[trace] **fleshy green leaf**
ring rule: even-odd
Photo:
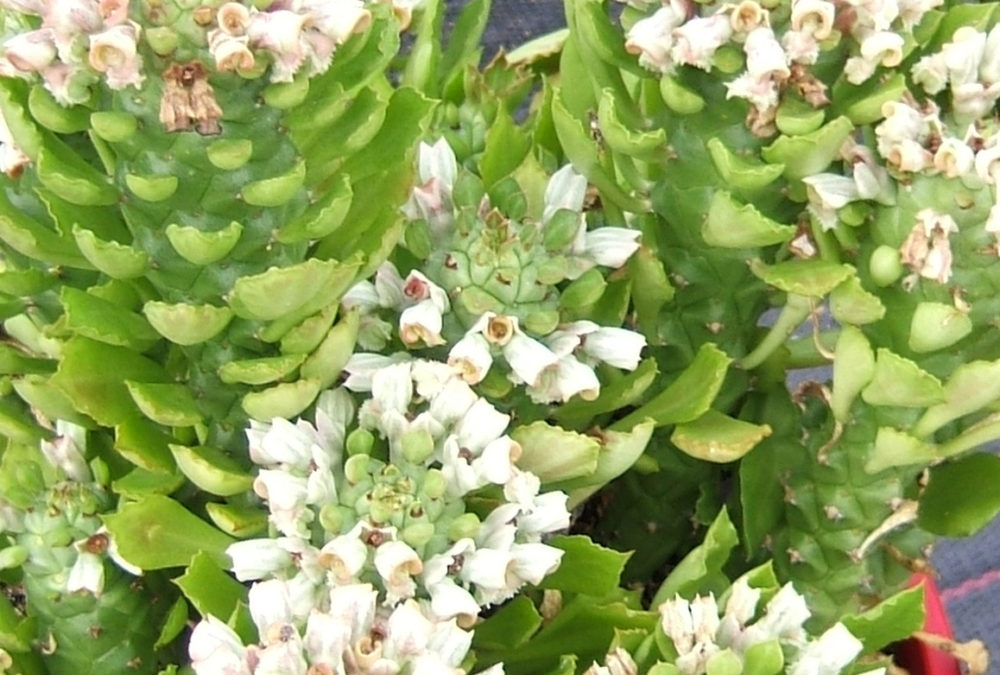
[[[186,385],[172,383],[166,384],[126,381],[125,383],[135,403],[143,413],[152,420],[165,426],[179,427],[192,426],[200,422],[203,417],[198,408],[190,389]]]
[[[168,225],[164,232],[171,245],[183,259],[197,265],[207,265],[223,258],[229,254],[238,241],[243,231],[243,225],[233,220],[228,226],[215,231],[202,231],[197,228],[188,226],[181,226],[175,223]]]
[[[298,415],[315,400],[321,389],[320,382],[316,380],[305,379],[286,383],[282,383],[261,391],[248,393],[242,398],[242,406],[245,412],[253,419],[263,422],[269,422],[275,417],[290,419]]]
[[[195,485],[208,493],[223,496],[240,494],[249,490],[255,478],[232,459],[216,449],[204,446],[190,447],[170,443],[169,447],[179,469]]]
[[[260,320],[273,320],[303,309],[313,303],[318,296],[322,295],[322,307],[327,305],[341,296],[353,281],[360,265],[359,261],[344,263],[333,260],[319,260],[314,258],[299,264],[281,268],[273,267],[263,273],[238,279],[234,285],[228,301],[236,315],[245,318]]]
[[[920,500],[918,525],[932,533],[948,537],[970,536],[989,524],[1000,511],[1000,490],[996,489],[1000,482],[1000,457],[986,453],[978,453],[932,468],[928,484]]]
[[[708,215],[701,228],[702,235],[707,245],[728,248],[752,248],[787,242],[796,234],[796,228],[791,225],[783,225],[763,215],[751,204],[741,204],[735,200],[729,192],[720,190],[715,192],[709,210]]]
[[[917,305],[911,321],[909,340],[909,346],[914,352],[925,353],[946,348],[954,344],[973,331],[973,323],[967,313],[961,311],[951,304],[931,302],[922,302]]]
[[[671,442],[686,453],[696,458],[717,463],[728,463],[736,460],[752,450],[758,443],[771,434],[771,427],[766,424],[759,425],[736,419],[714,410],[710,410],[694,421],[678,424],[671,436]]]
[[[59,368],[50,381],[67,396],[77,410],[91,417],[103,426],[114,426],[139,413],[124,383],[125,380],[157,383],[171,380],[159,364],[126,348],[111,345],[78,336],[70,339],[64,346]]]
[[[147,269],[149,261],[149,257],[147,253],[131,246],[112,241],[106,241],[99,238],[93,231],[74,225],[73,230],[73,235],[80,250],[85,258],[97,269],[115,279],[132,279],[143,275]]]
[[[875,355],[868,340],[861,331],[853,326],[848,325],[843,327],[836,346],[833,368],[833,388],[831,398],[831,408],[836,418],[843,423],[849,419],[851,406],[858,395],[866,387],[875,375]]]
[[[732,152],[720,139],[713,137],[707,141],[706,146],[715,167],[722,178],[724,184],[738,190],[751,191],[758,190],[768,185],[781,176],[785,168],[782,163],[772,164],[752,163],[747,159]]]
[[[101,517],[118,546],[120,555],[129,562],[145,570],[161,569],[188,565],[199,552],[203,552],[219,566],[230,564],[224,551],[234,540],[196,516],[177,502],[167,497],[154,495],[137,502],[126,504],[115,513]]]
[[[799,260],[768,265],[755,258],[751,263],[750,270],[766,283],[788,293],[815,298],[824,297],[840,284],[854,274],[854,268],[845,264],[838,264],[822,260]]]
[[[860,614],[844,616],[841,621],[850,632],[864,644],[863,653],[875,652],[892,643],[905,639],[923,627],[925,618],[924,603],[924,587],[920,585],[900,592],[879,603],[874,607]]]
[[[207,341],[222,331],[233,318],[233,313],[228,307],[219,307],[207,304],[197,305],[182,303],[173,304],[157,301],[148,301],[143,308],[144,315],[157,332],[176,344],[185,345],[192,345]]]
[[[979,410],[1000,398],[1000,362],[973,361],[957,367],[944,386],[945,401],[929,408],[913,428],[912,433],[918,437],[926,437],[949,422]]]
[[[720,389],[732,359],[715,345],[710,343],[705,343],[700,348],[691,364],[663,391],[637,410],[611,427],[617,430],[626,430],[647,418],[653,419],[657,426],[662,426],[693,421],[705,413],[710,407]]]
[[[543,483],[551,483],[591,475],[597,467],[600,450],[600,444],[596,439],[549,424],[543,421],[538,421],[531,424],[517,427],[511,432],[511,436],[522,448],[522,454],[517,464],[520,468],[533,473],[539,477]]]
[[[212,615],[224,621],[230,617],[240,601],[246,601],[248,589],[226,573],[213,556],[202,551],[195,554],[183,575],[173,581],[182,591],[185,596],[202,616]]]
[[[862,398],[871,405],[917,407],[931,406],[945,400],[944,391],[940,380],[920,368],[917,364],[881,347],[877,352],[874,376],[862,392]]]
[[[809,134],[794,136],[780,135],[773,143],[762,150],[762,156],[769,164],[781,163],[785,165],[784,175],[790,179],[799,179],[822,172],[836,157],[842,145],[854,129],[853,123],[846,117],[841,116]]]
[[[158,342],[160,337],[143,317],[104,299],[69,286],[64,286],[60,293],[60,301],[66,311],[66,327],[77,334],[105,343],[129,348],[139,352],[144,352]]]
[[[715,593],[719,595],[730,585],[722,570],[730,555],[739,542],[736,530],[729,518],[727,510],[723,508],[707,531],[702,543],[693,549],[673,569],[658,590],[651,603],[655,608],[676,594],[690,598],[697,594]]]
[[[473,646],[478,649],[499,650],[514,649],[525,643],[537,630],[541,625],[542,619],[531,600],[526,595],[518,595],[501,607],[482,623],[477,624],[473,637]]]
[[[916,465],[927,465],[940,456],[936,446],[913,436],[905,432],[889,427],[880,427],[877,433],[874,446],[867,459],[865,466],[865,471],[872,474],[889,468]]]
[[[885,307],[877,296],[865,290],[856,276],[852,276],[834,288],[830,295],[830,308],[832,316],[841,324],[865,325],[882,319],[886,311]]]
[[[227,362],[220,368],[218,373],[222,382],[228,384],[240,383],[255,385],[265,384],[279,380],[294,372],[302,363],[307,355],[301,354],[291,354],[275,357]]]
[[[559,535],[547,543],[565,552],[558,568],[544,579],[540,587],[601,597],[611,593],[618,587],[621,574],[631,554],[619,552],[596,544],[587,537],[580,535]]]

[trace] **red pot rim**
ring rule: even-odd
[[[913,675],[961,675],[961,670],[957,659],[947,653],[932,647],[917,639],[910,639],[901,644],[896,653],[897,662]],[[933,577],[927,574],[920,573],[914,575],[909,582],[911,586],[922,584],[924,588],[924,598],[926,615],[924,631],[944,637],[953,639],[954,637],[940,593]]]

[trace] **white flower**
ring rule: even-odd
[[[499,411],[484,398],[478,398],[453,428],[453,432],[460,447],[465,448],[477,456],[488,444],[502,435],[510,421],[510,416]]]
[[[86,482],[91,480],[91,473],[84,456],[86,445],[86,430],[79,426],[59,419],[56,423],[55,436],[52,441],[41,441],[39,448],[51,465],[61,470],[69,479],[79,482]]]
[[[318,670],[325,665],[331,673],[343,672],[343,653],[351,647],[351,623],[340,616],[317,611],[309,613],[303,643],[308,655],[310,664]]]
[[[952,94],[953,114],[958,122],[973,122],[982,118],[991,112],[997,100],[1000,96],[1000,83],[996,83],[987,87],[978,82],[970,82],[952,88]]]
[[[509,550],[514,543],[518,533],[517,519],[522,510],[521,506],[517,504],[506,503],[494,508],[482,522],[475,538],[475,542],[478,547],[505,550]]]
[[[757,80],[771,79],[784,80],[790,75],[786,54],[769,26],[762,25],[749,32],[744,43],[744,49],[747,59],[747,71],[751,77]]]
[[[43,28],[13,36],[3,44],[4,55],[7,59],[17,70],[25,72],[38,72],[49,66],[56,59],[57,51],[52,30],[47,28]]]
[[[411,376],[411,362],[402,362],[379,369],[372,375],[371,400],[377,403],[379,408],[384,411],[392,410],[402,413],[407,412],[413,397],[413,384]]]
[[[630,330],[613,327],[603,327],[585,335],[582,345],[584,353],[593,358],[617,368],[630,371],[634,370],[638,367],[641,351],[646,347],[646,338],[642,335]]]
[[[962,26],[955,31],[950,42],[943,45],[940,53],[949,73],[949,77],[952,87],[978,81],[980,63],[983,59],[987,36],[983,33],[971,26]]]
[[[388,261],[379,266],[375,275],[374,288],[380,305],[387,308],[400,309],[406,306],[406,298],[403,293],[404,282],[395,265]]]
[[[879,31],[867,33],[861,41],[860,56],[849,58],[844,68],[844,72],[849,82],[853,84],[861,84],[871,77],[878,66],[895,67],[902,61],[903,38],[897,33],[890,31]]]
[[[722,12],[708,17],[697,17],[674,29],[672,35],[674,41],[670,56],[675,62],[696,67],[706,71],[711,71],[712,60],[718,48],[727,43],[732,35],[733,30],[728,16]]]
[[[250,427],[246,432],[251,460],[258,465],[269,466],[278,465],[300,471],[306,470],[313,455],[313,445],[317,443],[315,433],[309,433],[311,426],[306,423],[295,424],[282,418],[274,418],[270,424],[266,424],[251,420]]]
[[[441,335],[442,325],[442,311],[433,301],[427,300],[402,310],[399,321],[399,331],[401,340],[408,346],[424,346],[431,347],[446,344]]]
[[[586,400],[595,400],[600,393],[600,383],[592,367],[582,362],[570,353],[559,357],[558,361],[541,372],[536,384],[526,389],[533,401],[540,403],[559,402],[567,401],[577,395]]]
[[[726,84],[727,92],[727,99],[735,97],[746,99],[759,111],[765,111],[776,107],[778,103],[778,86],[771,78],[757,79],[747,72]]]
[[[569,528],[570,522],[570,514],[567,508],[568,495],[561,491],[550,491],[533,498],[530,508],[525,508],[517,520],[517,532],[529,540],[538,540],[543,535]]]
[[[837,224],[836,211],[860,197],[855,181],[850,177],[829,173],[822,173],[806,177],[801,180],[805,183],[810,204],[810,210],[817,218],[821,224],[824,231],[832,230]]]
[[[449,196],[453,189],[457,174],[457,162],[454,152],[445,139],[441,138],[432,145],[421,143],[419,148],[418,171],[421,180],[425,183],[433,179],[438,180],[443,187],[447,189]]]
[[[246,27],[250,19],[250,13],[248,8],[238,2],[227,2],[221,5],[216,13],[216,21],[221,31],[228,35],[236,37],[244,36]]]
[[[899,17],[904,30],[911,30],[920,23],[926,13],[932,9],[937,7],[943,4],[944,0],[898,0]]]
[[[290,537],[306,537],[306,524],[312,520],[312,514],[306,507],[308,495],[308,484],[306,479],[291,475],[285,471],[262,469],[254,481],[253,487],[256,494],[267,501],[270,512],[269,520],[284,534]]]
[[[473,624],[480,611],[480,606],[471,593],[451,579],[446,577],[433,584],[424,583],[431,598],[431,609],[435,616],[445,620],[455,618],[462,625],[468,626]]]
[[[451,348],[448,357],[448,364],[455,369],[468,384],[472,385],[477,384],[484,379],[492,365],[493,359],[488,342],[481,332],[470,331]]]
[[[137,52],[137,42],[140,30],[136,24],[129,23],[113,26],[100,33],[90,35],[90,48],[88,57],[90,66],[96,70],[105,74],[109,88],[117,90],[127,87],[141,87],[145,78],[140,71],[142,62]]]
[[[225,624],[211,615],[206,615],[204,619],[197,624],[192,632],[188,648],[188,652],[192,661],[191,666],[198,675],[253,675],[247,659],[247,651],[237,634]]]
[[[670,58],[670,51],[672,47],[672,31],[684,22],[686,15],[686,10],[682,2],[672,0],[651,16],[635,22],[626,35],[625,48],[629,53],[639,55],[639,63],[645,68],[663,73],[670,72],[674,68]]]
[[[242,581],[263,579],[277,571],[289,567],[292,563],[292,557],[288,550],[282,547],[281,542],[288,541],[288,537],[277,539],[255,539],[240,541],[232,544],[226,549],[226,553],[232,562],[232,570],[237,579]]]
[[[248,602],[250,613],[262,641],[266,644],[270,642],[274,633],[280,632],[281,627],[293,622],[292,602],[286,582],[278,579],[263,580],[251,585],[248,596]]]
[[[79,549],[79,545],[77,557],[70,570],[66,584],[67,592],[72,593],[83,590],[88,591],[97,597],[103,592],[104,578],[104,564],[102,559],[99,555]]]
[[[331,588],[329,593],[330,605],[330,614],[342,622],[348,627],[349,641],[353,644],[368,634],[371,625],[376,615],[377,591],[369,584],[353,584]]]
[[[957,178],[972,172],[975,166],[975,153],[969,145],[960,139],[950,136],[943,139],[934,156],[934,167],[948,178]]]
[[[642,234],[638,230],[616,227],[602,227],[595,230],[587,231],[585,235],[585,241],[582,254],[590,258],[599,265],[616,269],[622,267],[625,263],[639,248],[638,240]]]
[[[255,58],[248,46],[249,40],[248,36],[233,36],[222,30],[217,30],[209,33],[208,38],[210,52],[215,62],[217,71],[246,71],[252,69],[255,64]]]
[[[806,32],[816,39],[821,41],[827,39],[831,34],[834,23],[836,10],[835,5],[827,0],[794,0],[792,4],[791,26],[794,31]]]
[[[888,30],[893,22],[899,15],[899,8],[897,0],[849,0],[849,4],[854,6],[857,16],[857,26],[863,29]]]
[[[513,460],[520,456],[521,446],[506,436],[493,440],[479,453],[474,454],[469,448],[461,446],[458,438],[453,435],[445,440],[442,453],[442,472],[447,481],[449,494],[458,497],[487,484],[504,484],[511,477],[513,470]]]
[[[988,184],[993,185],[997,184],[997,178],[1000,173],[1000,136],[994,136],[987,143],[986,147],[976,152],[975,159],[975,169],[981,180]]]
[[[511,549],[513,560],[512,572],[522,581],[536,585],[540,583],[549,574],[557,569],[564,554],[563,550],[540,543],[525,543],[523,544],[514,544]]]
[[[541,221],[543,224],[547,223],[558,210],[565,209],[576,211],[582,211],[586,194],[587,184],[586,178],[579,174],[569,164],[562,167],[551,176],[545,190],[544,200],[545,204]]]
[[[290,82],[295,74],[305,61],[309,47],[303,35],[311,15],[280,9],[271,11],[253,13],[246,28],[246,32],[252,47],[270,51],[274,57],[271,78],[273,82]]]
[[[987,35],[982,62],[980,63],[979,74],[979,80],[988,85],[996,83],[1000,80],[1000,26],[994,26]]]
[[[330,574],[337,584],[344,584],[355,580],[364,567],[368,556],[368,549],[358,536],[360,531],[357,527],[350,533],[336,536],[325,544],[320,550],[319,557],[319,564],[328,570]]]
[[[302,640],[295,626],[291,624],[284,624],[276,631],[274,636],[264,648],[256,651],[254,655],[256,662],[253,671],[255,675],[307,675],[307,670],[309,666],[304,657]]]
[[[371,391],[373,376],[379,371],[391,365],[406,362],[410,360],[409,354],[401,352],[388,356],[381,354],[360,352],[352,355],[344,369],[349,375],[344,383],[344,387],[351,391],[358,392]]]
[[[818,640],[811,642],[798,653],[788,672],[791,675],[837,675],[853,661],[863,649],[863,645],[842,623],[837,623],[822,634]]]
[[[505,550],[480,547],[466,557],[459,575],[463,580],[477,587],[476,597],[484,604],[492,604],[509,598],[521,585],[518,578],[513,574],[514,557],[509,549]]]
[[[805,635],[803,627],[805,622],[811,615],[804,597],[795,590],[791,583],[787,583],[773,596],[766,606],[765,613],[753,626],[755,630],[768,637],[777,637],[792,640],[802,640]]]
[[[948,68],[941,52],[923,57],[911,68],[911,76],[914,82],[918,84],[929,94],[933,95],[941,92],[947,87],[949,74]]]
[[[416,585],[412,577],[421,573],[423,566],[420,556],[408,545],[401,541],[388,541],[377,547],[375,552],[374,563],[376,569],[385,583],[388,603],[394,603],[402,599],[413,597],[416,590]]]
[[[515,331],[508,341],[502,348],[505,359],[516,377],[530,387],[538,386],[541,374],[546,368],[556,365],[558,358],[550,349],[540,342],[526,335],[518,326],[517,319],[510,317]]]
[[[332,39],[338,45],[344,43],[352,34],[365,32],[371,24],[372,19],[370,11],[366,9],[364,3],[359,0],[308,0],[303,3],[303,9],[308,10],[312,27]]]

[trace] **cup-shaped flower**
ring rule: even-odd
[[[343,44],[352,34],[365,32],[371,26],[372,20],[371,12],[365,8],[364,3],[359,0],[306,0],[302,6],[310,12],[312,27],[333,40],[336,45]]]
[[[581,254],[593,260],[596,264],[615,269],[622,267],[633,254],[638,250],[641,233],[637,230],[610,226],[587,231],[584,238],[584,245]]]
[[[127,87],[141,87],[145,78],[141,71],[142,61],[137,52],[137,42],[140,30],[136,24],[127,23],[113,26],[102,32],[90,35],[89,65],[96,70],[105,74],[109,88],[117,90]]]
[[[676,63],[693,66],[709,72],[712,67],[712,60],[718,48],[727,43],[732,35],[733,31],[730,19],[725,13],[718,13],[707,17],[697,17],[674,29],[673,34],[674,45],[671,49],[671,57]]]
[[[472,385],[477,384],[484,379],[492,366],[493,360],[488,341],[482,333],[477,331],[470,331],[452,347],[448,356],[448,364],[453,367],[468,384]]]
[[[230,627],[213,616],[208,615],[195,626],[190,639],[188,651],[192,661],[191,666],[198,675],[216,675],[223,673],[230,675],[252,675],[247,651],[239,637]]]
[[[277,571],[291,566],[293,561],[291,553],[281,544],[291,540],[291,538],[279,538],[277,539],[254,539],[239,541],[229,546],[226,550],[232,564],[231,569],[238,580],[242,581],[263,579]]]
[[[49,66],[56,59],[57,51],[52,30],[47,28],[36,30],[16,35],[3,43],[4,55],[11,64],[18,70],[24,72],[38,72]]]
[[[420,574],[423,569],[423,563],[420,556],[408,545],[404,541],[386,541],[376,548],[374,559],[374,564],[385,585],[387,602],[392,603],[405,599],[413,597],[416,591],[416,584],[413,577]]]
[[[628,52],[639,56],[639,63],[645,68],[663,73],[671,72],[674,67],[670,54],[673,44],[672,31],[684,22],[686,12],[682,3],[676,0],[672,0],[669,4],[662,7],[651,16],[636,21],[626,35],[625,47]]]
[[[70,593],[81,591],[86,591],[98,597],[103,592],[104,582],[104,562],[100,555],[83,550],[78,550],[77,557],[70,569],[66,584],[66,590]],[[82,548],[82,542],[78,545],[78,549]]]
[[[346,584],[355,581],[364,567],[368,559],[368,549],[358,536],[359,528],[354,528],[351,532],[337,536],[326,543],[320,550],[319,561],[320,565],[328,570],[334,581],[338,584]]]

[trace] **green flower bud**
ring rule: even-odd
[[[370,501],[368,514],[371,520],[375,523],[382,524],[389,523],[396,511],[390,500],[382,500],[374,499]]]
[[[426,472],[420,488],[420,494],[432,500],[438,500],[444,496],[447,486],[447,481],[442,472],[436,469],[431,469]]]
[[[425,430],[413,430],[407,432],[401,437],[400,442],[402,449],[402,453],[406,460],[416,464],[421,464],[434,453],[434,441],[430,434]]]
[[[345,477],[351,483],[358,483],[368,477],[371,458],[368,454],[354,454],[345,461],[344,468]]]
[[[463,538],[474,538],[478,532],[481,524],[479,518],[473,513],[466,513],[455,518],[450,524],[448,528],[448,536],[453,542]]]
[[[402,540],[413,548],[418,548],[426,545],[431,539],[436,531],[432,523],[415,523],[404,528],[401,533]]]
[[[11,546],[0,551],[0,569],[12,569],[20,567],[28,558],[28,550],[23,546]]]
[[[884,287],[895,283],[904,272],[898,251],[894,248],[886,245],[881,245],[873,252],[869,262],[869,268],[873,281],[878,285]]]
[[[319,521],[324,530],[329,533],[338,534],[342,531],[345,521],[350,521],[345,517],[344,508],[334,503],[328,503],[321,508],[319,515]]]
[[[375,436],[367,429],[358,428],[350,432],[346,439],[345,445],[347,453],[351,459],[357,455],[362,455],[366,456],[370,455],[375,443]]]

